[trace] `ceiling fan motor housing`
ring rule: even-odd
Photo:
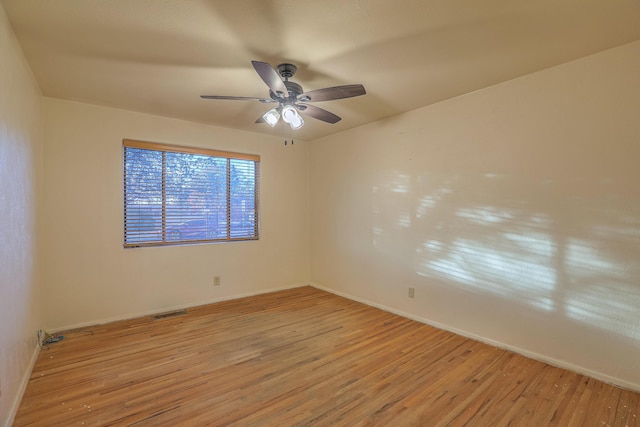
[[[285,98],[286,100],[295,101],[299,95],[303,93],[303,90],[301,85],[297,83],[290,81],[283,81],[284,84],[289,94],[289,97]],[[283,99],[271,91],[270,92],[270,97],[274,100],[279,101]]]

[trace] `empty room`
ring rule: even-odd
[[[0,426],[640,426],[640,3],[636,0],[515,0],[294,1],[290,0],[0,0],[0,375]]]

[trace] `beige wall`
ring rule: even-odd
[[[0,425],[10,424],[17,403],[29,374],[36,348],[36,332],[40,325],[41,309],[39,302],[38,247],[36,212],[39,202],[40,153],[41,149],[40,118],[40,92],[25,60],[2,7],[0,6],[0,211],[0,323],[2,330],[0,337]]]
[[[450,329],[640,390],[640,41],[428,107],[310,143],[311,283]],[[415,299],[408,298],[408,287],[415,287]]]
[[[280,288],[306,284],[308,279],[308,148],[303,142],[285,146],[282,139],[75,102],[43,98],[44,132],[44,232],[45,318],[47,327],[55,329],[90,324],[166,310],[170,308],[203,304],[218,300]],[[251,153],[261,155],[261,239],[257,241],[216,244],[126,249],[122,248],[122,142],[125,138]],[[214,275],[221,276],[221,286],[213,288]]]

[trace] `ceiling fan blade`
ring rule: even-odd
[[[263,115],[262,115],[258,117],[255,121],[256,124],[262,123],[266,123],[265,122]]]
[[[303,104],[298,104],[298,109],[304,114],[313,118],[329,123],[334,124],[341,120],[341,117],[319,107],[313,105]]]
[[[252,65],[258,74],[267,85],[272,92],[278,95],[279,93],[283,97],[288,97],[289,95],[288,91],[283,81],[277,71],[269,64],[264,62],[256,61],[252,61]]]
[[[306,92],[298,96],[298,99],[305,102],[316,102],[341,99],[359,96],[366,94],[364,86],[360,84],[353,84],[351,85],[347,85],[331,87]]]
[[[256,100],[265,103],[270,102],[274,102],[273,100],[262,98],[255,97],[233,96],[228,96],[208,95],[201,95],[200,97],[203,99],[208,99],[231,100]]]

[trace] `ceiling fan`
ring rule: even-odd
[[[237,96],[201,95],[202,99],[243,100],[256,100],[263,103],[273,103],[277,105],[258,118],[255,123],[266,123],[273,127],[278,123],[280,117],[294,130],[298,129],[304,125],[304,120],[299,113],[332,124],[337,123],[342,118],[332,113],[309,103],[342,99],[367,94],[362,84],[345,85],[325,88],[304,92],[300,84],[288,80],[297,72],[297,67],[289,63],[280,64],[275,68],[268,63],[257,61],[252,61],[253,66],[257,73],[269,88],[269,97],[265,98]]]

